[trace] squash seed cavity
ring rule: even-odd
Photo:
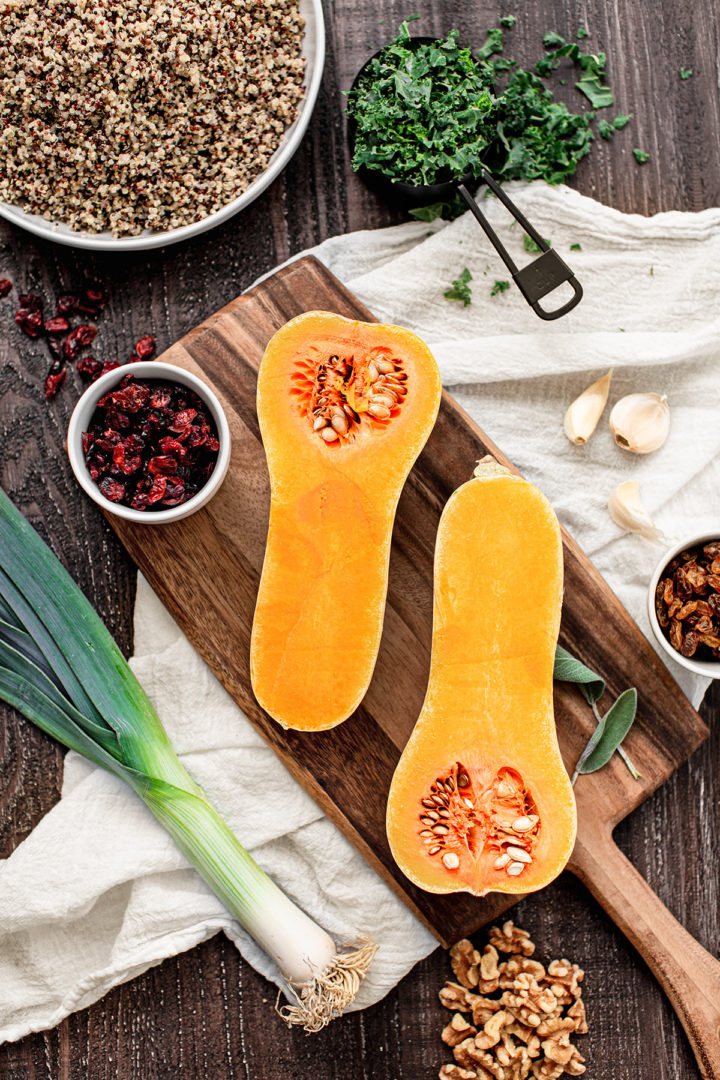
[[[519,773],[509,767],[499,770],[489,785],[480,789],[473,783],[469,770],[460,762],[456,762],[447,772],[437,777],[421,799],[418,813],[419,835],[430,856],[439,858],[447,871],[459,870],[467,856],[475,863],[482,854],[490,855],[495,872],[518,878],[533,861],[533,854],[540,832],[540,820],[537,808]]]
[[[358,356],[323,355],[319,349],[310,349],[319,355],[297,360],[291,378],[292,384],[291,393],[295,396],[300,410],[319,439],[329,446],[339,446],[354,439],[364,425],[384,427],[398,415],[408,391],[408,377],[401,362],[388,347],[378,347]]]

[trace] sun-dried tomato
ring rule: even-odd
[[[153,355],[157,346],[154,338],[150,335],[145,335],[139,339],[135,345],[134,350],[135,354],[141,359],[146,359]]]
[[[46,399],[53,398],[66,378],[67,372],[67,368],[63,368],[57,371],[50,371],[46,377],[44,390]]]
[[[9,279],[5,278],[0,278],[0,298],[4,298],[11,292],[12,288],[12,283]]]

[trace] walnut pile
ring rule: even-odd
[[[296,0],[47,0],[8,0],[0,5],[0,199],[75,229],[94,233],[109,229],[117,236],[180,227],[214,213],[240,194],[266,167],[297,112],[303,89],[303,22]]]
[[[531,958],[536,948],[527,933],[508,921],[501,927],[493,926],[488,931],[489,943],[480,954],[467,938],[459,942],[449,951],[456,982],[448,981],[439,994],[441,1003],[454,1014],[442,1033],[442,1039],[452,1050],[455,1062],[441,1066],[438,1080],[556,1080],[564,1074],[578,1076],[585,1072],[584,1059],[571,1041],[571,1036],[588,1032],[580,983],[585,973],[566,959],[554,960],[546,966]],[[507,958],[500,961],[500,953],[507,954]]]

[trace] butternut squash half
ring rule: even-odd
[[[387,810],[387,832],[394,857],[407,878],[427,891],[442,893],[465,891],[481,897],[489,892],[524,893],[542,888],[561,872],[571,853],[577,832],[574,794],[559,751],[553,715],[553,663],[560,622],[563,581],[562,546],[558,522],[548,501],[535,487],[495,464],[480,464],[474,478],[454,492],[443,511],[437,536],[434,572],[434,624],[429,684],[419,719],[400,759],[390,789]]]
[[[255,696],[264,709],[285,727],[314,731],[329,728],[348,718],[363,698],[374,670],[384,616],[392,527],[401,489],[436,420],[441,394],[440,374],[430,350],[417,336],[399,327],[353,321],[332,313],[312,311],[292,319],[273,336],[264,355],[258,376],[257,409],[271,480],[271,504],[268,537],[251,639],[251,675]]]

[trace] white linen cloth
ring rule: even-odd
[[[446,386],[531,481],[543,489],[566,524],[647,634],[646,583],[662,549],[616,528],[606,513],[607,495],[622,479],[638,479],[647,508],[668,535],[688,533],[714,508],[720,525],[717,495],[720,485],[720,308],[720,208],[693,214],[623,215],[569,189],[510,184],[511,195],[576,272],[586,291],[580,307],[556,323],[541,323],[513,288],[491,298],[492,284],[508,276],[469,213],[451,223],[413,224],[331,238],[313,252],[382,320],[410,327],[431,344]],[[273,966],[224,910],[137,798],[116,779],[71,753],[67,754],[61,800],[0,868],[0,1042],[52,1025],[148,968],[223,929],[255,968],[274,979]],[[204,665],[144,581],[139,581],[135,617],[135,656],[131,662],[187,766],[258,861],[300,905],[333,933],[370,932],[381,946],[355,1007],[379,1000],[434,944],[434,940],[378,878],[287,772]],[[610,403],[634,390],[667,393],[672,413],[671,437],[659,452],[642,458],[622,451],[613,444],[605,416],[587,446],[570,446],[562,431],[563,414],[569,402],[609,367],[614,368]],[[492,198],[484,206],[520,263],[526,262],[520,232]],[[466,265],[472,273],[472,305],[445,300],[443,293]],[[697,705],[706,685],[673,664],[673,674]],[[268,806],[249,794],[261,773],[275,796]]]

